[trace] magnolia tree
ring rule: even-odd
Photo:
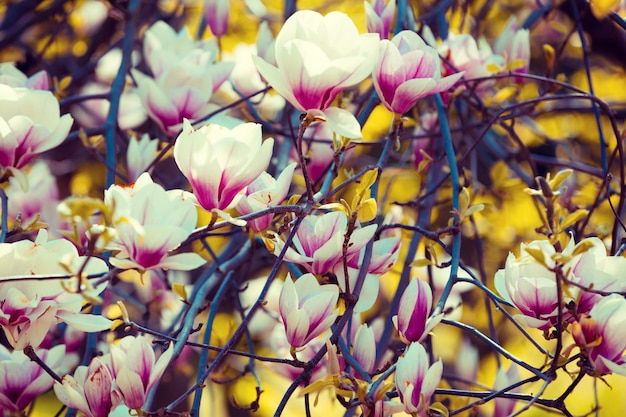
[[[153,2],[86,1],[10,2],[0,8],[0,278],[0,408],[3,416],[207,416],[212,415],[513,416],[523,414],[620,415],[626,406],[619,394],[626,371],[626,284],[625,167],[620,119],[623,115],[623,56],[604,51],[606,33],[621,43],[626,26],[613,2],[520,2],[504,7],[496,2],[349,1],[311,11],[291,0],[279,5],[256,1]]]

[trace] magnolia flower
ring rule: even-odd
[[[519,28],[515,15],[510,17],[505,28],[502,32],[494,45],[494,52],[504,57],[511,71],[517,74],[527,74],[529,69],[531,54],[530,48],[529,29]]]
[[[445,56],[451,64],[452,68],[448,68],[449,71],[464,71],[464,77],[469,80],[477,78],[488,77],[498,72],[503,68],[504,60],[500,55],[494,54],[490,46],[484,38],[480,38],[478,42],[469,34],[463,34],[457,35],[451,33],[448,38],[438,49],[441,56]],[[483,91],[486,88],[482,87]]]
[[[28,185],[26,191],[23,187],[18,177],[14,176],[9,178],[9,183],[5,190],[8,198],[8,215],[10,220],[16,221],[19,215],[20,221],[22,226],[27,225],[34,221],[37,215],[41,215],[40,220],[49,224],[55,222],[57,218],[55,206],[58,202],[59,194],[55,176],[51,173],[47,163],[43,161],[37,161],[26,168],[25,177]],[[37,199],[32,197],[37,195]]]
[[[338,315],[338,312],[335,307],[337,303],[339,294],[338,288],[334,285],[320,285],[313,274],[304,274],[294,282],[288,274],[279,298],[279,309],[288,341],[293,348],[303,347],[313,339],[330,329]]]
[[[374,66],[373,76],[374,86],[382,102],[388,110],[400,114],[407,112],[421,98],[448,90],[463,76],[462,72],[441,79],[441,73],[439,57],[437,51],[428,45],[414,32],[406,30],[395,35],[391,41],[385,39],[380,42],[378,63]]]
[[[418,343],[412,343],[401,357],[397,361],[395,376],[395,383],[398,393],[400,399],[404,405],[404,411],[407,413],[424,417],[428,415],[428,404],[435,390],[441,379],[443,368],[441,360],[430,366],[428,355],[422,345]]]
[[[327,213],[319,216],[310,215],[306,217],[300,225],[293,240],[294,248],[288,248],[284,257],[284,261],[298,263],[313,274],[323,274],[331,271],[343,256],[343,247],[348,220],[346,214],[341,211]],[[371,225],[363,228],[358,228],[353,231],[348,246],[347,256],[352,256],[359,253],[375,233],[376,225]],[[284,247],[284,243],[280,238],[276,237],[273,254],[278,255]]]
[[[54,386],[54,391],[58,399],[65,405],[71,408],[75,408],[84,413],[86,417],[108,417],[110,412],[119,404],[121,399],[116,391],[113,390],[113,378],[110,371],[107,367],[98,357],[93,358],[89,366],[80,366],[74,371],[74,376],[68,375],[64,376],[61,383],[55,381]]]
[[[208,103],[213,94],[228,77],[234,64],[224,62],[214,63],[218,53],[216,41],[194,42],[185,28],[177,34],[170,26],[160,20],[149,28],[144,38],[144,56],[155,78],[153,78],[133,69],[132,74],[137,84],[138,93],[151,118],[168,133],[172,135],[178,132],[184,118],[195,119],[205,115],[215,106]]]
[[[626,259],[620,256],[608,256],[604,243],[598,237],[581,240],[576,246],[572,238],[561,254],[557,254],[553,246],[547,241],[534,241],[527,245],[522,244],[519,259],[510,253],[504,268],[496,273],[494,281],[495,287],[502,296],[523,313],[515,317],[525,325],[545,330],[555,324],[558,314],[558,299],[556,277],[554,270],[557,264],[554,258],[560,258],[566,261],[560,266],[564,279],[562,285],[565,290],[563,294],[563,320],[569,322],[574,319],[565,306],[576,302],[576,314],[588,314],[595,304],[603,298],[600,294],[585,290],[585,288],[607,292],[620,292],[626,290]],[[575,284],[568,286],[568,281]]]
[[[228,31],[229,9],[230,9],[229,0],[204,0],[204,16],[214,36],[221,37]]]
[[[130,139],[128,147],[126,160],[129,179],[130,182],[135,182],[139,177],[153,161],[156,157],[159,143],[159,139],[150,139],[149,134],[144,134],[139,140],[135,139]]]
[[[364,4],[366,16],[366,22],[368,33],[378,33],[381,40],[388,38],[392,23],[395,15],[396,7],[395,0],[389,0],[385,7],[385,0],[372,0],[369,2],[366,0]]]
[[[515,315],[516,319],[527,326],[545,330],[552,326],[558,314],[558,302],[556,278],[555,273],[550,270],[555,264],[552,258],[555,253],[554,247],[547,241],[534,241],[527,245],[521,244],[519,259],[510,253],[506,261],[505,268],[495,272],[494,285],[501,296],[520,310],[523,315]],[[546,264],[542,264],[527,252],[526,248],[540,252]]]
[[[183,131],[177,139],[174,148],[174,157],[179,168],[191,184],[198,204],[208,211],[215,209],[222,210],[231,207],[237,203],[236,198],[245,191],[245,187],[252,183],[268,166],[272,154],[273,138],[262,142],[261,125],[252,123],[246,123],[238,126],[231,130],[220,125],[208,124],[195,131],[189,121],[185,119]]]
[[[183,270],[192,270],[204,264],[204,260],[196,253],[184,253],[169,255],[168,252],[177,247],[194,230],[197,220],[197,212],[191,198],[186,198],[189,194],[179,190],[166,191],[159,185],[154,183],[148,173],[143,173],[132,187],[113,185],[106,191],[104,201],[108,206],[113,208],[113,226],[117,234],[111,242],[105,243],[108,249],[120,251],[109,261],[116,267],[126,269],[135,269],[142,271],[161,268]]]
[[[248,186],[244,195],[236,206],[237,211],[243,215],[249,214],[272,207],[278,206],[283,202],[287,195],[291,182],[292,176],[297,164],[293,163],[286,167],[276,180],[271,175],[266,172],[262,172],[261,175]],[[268,228],[274,215],[268,214],[246,222],[255,232],[259,232]]]
[[[143,407],[148,393],[160,380],[173,355],[173,347],[172,343],[167,350],[161,354],[157,361],[152,347],[144,336],[126,336],[117,344],[111,345],[110,352],[104,359],[109,361],[112,373],[115,379],[115,386],[122,400],[127,407],[137,410]]]
[[[432,306],[432,292],[429,285],[425,282],[419,279],[415,278],[409,284],[405,290],[399,302],[398,315],[391,317],[394,325],[398,331],[401,339],[406,343],[417,342],[421,341],[443,318],[443,313],[429,318]]]
[[[591,310],[588,318],[584,314],[580,320],[572,324],[572,334],[577,344],[585,350],[591,362],[599,374],[615,373],[626,376],[626,357],[622,355],[626,349],[626,338],[624,334],[624,329],[626,325],[626,300],[621,295],[613,294],[602,298]]]
[[[93,289],[91,281],[81,282],[81,293],[77,292],[77,280],[38,280],[6,281],[1,277],[28,277],[66,275],[70,271],[75,274],[80,271],[84,274],[103,274],[109,270],[102,260],[92,257],[79,256],[75,246],[69,240],[61,239],[48,241],[48,233],[42,228],[34,242],[24,240],[13,243],[0,243],[0,264],[4,266],[0,272],[0,323],[10,344],[17,350],[22,350],[27,346],[38,347],[45,337],[48,330],[56,323],[63,322],[77,329],[90,332],[108,329],[113,323],[104,317],[80,313],[85,297],[95,298],[106,288],[106,282]]]
[[[136,70],[132,70],[133,77],[137,84],[137,93],[149,115],[168,135],[175,135],[179,130],[183,119],[196,119],[210,112],[213,107],[208,103],[214,91],[214,85],[205,70],[209,62],[202,62],[194,64],[184,62],[180,62],[175,66],[167,67],[163,75],[156,79],[147,76]]]
[[[14,88],[7,85],[0,84],[0,167],[6,168],[11,167],[19,169],[25,166],[38,154],[58,146],[68,134],[73,122],[72,116],[66,115],[60,116],[59,103],[51,92],[21,88]]]
[[[361,137],[360,127],[355,117],[348,111],[330,106],[340,92],[346,88],[356,85],[366,78],[371,71],[376,57],[375,53],[378,36],[374,34],[359,35],[356,26],[345,13],[332,12],[324,16],[314,11],[302,10],[293,14],[286,22],[276,38],[275,51],[277,67],[257,57],[253,57],[258,70],[271,86],[296,108],[318,120],[326,120],[334,131],[345,137],[354,138]]]
[[[6,347],[0,344],[0,410],[11,415],[20,415],[35,398],[49,390],[53,384],[53,380],[43,369],[40,365],[32,361],[20,351],[9,352]],[[37,356],[50,368],[58,372],[64,358],[65,348],[62,344],[49,350],[42,349],[36,351]]]

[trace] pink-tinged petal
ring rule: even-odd
[[[401,242],[400,237],[388,237],[374,242],[371,261],[368,267],[368,272],[379,275],[388,272],[395,264],[399,256],[399,250]],[[364,255],[364,251],[361,251],[361,256]]]
[[[500,390],[504,389],[520,380],[519,371],[515,365],[511,365],[506,373],[502,367],[498,370],[494,384],[494,390]],[[496,398],[494,410],[493,417],[505,417],[510,415],[515,407],[516,402],[515,400],[500,398]],[[508,392],[518,392],[520,391],[519,387]]]
[[[6,337],[9,342],[15,350],[23,350],[26,346],[30,346],[34,348],[38,347],[43,341],[48,331],[57,321],[55,316],[57,312],[57,308],[54,302],[49,302],[44,304],[33,313],[22,322],[12,325],[11,323],[2,326]]]
[[[233,69],[235,64],[231,62],[216,62],[211,65],[207,72],[210,77],[211,77],[213,89],[214,94],[220,87],[229,77]]]
[[[256,179],[268,166],[272,155],[274,142],[273,138],[268,138],[263,142],[255,156],[247,161],[249,165],[243,168],[240,168],[236,174],[234,180],[235,185],[228,185],[234,188],[242,189]],[[260,137],[260,125],[257,125],[259,133],[258,132],[258,137]],[[237,134],[236,132],[237,128],[233,129],[233,135]],[[242,137],[246,137],[244,134]]]
[[[366,16],[366,21],[367,31],[370,33],[378,33],[381,39],[386,39],[388,35],[384,33],[384,27],[382,18],[378,15],[369,2],[365,0],[364,5]],[[392,1],[389,2],[392,3]]]
[[[494,278],[494,286],[499,295],[511,304],[514,304],[510,296],[507,288],[506,279],[506,274],[505,270],[501,269],[495,273]],[[509,258],[514,257],[513,253],[509,253]]]
[[[9,398],[0,392],[0,409],[5,410],[8,412],[17,412],[21,411],[21,408],[16,405],[13,400]]]
[[[357,331],[354,342],[353,356],[357,361],[367,372],[371,373],[376,370],[376,343],[373,329],[366,324],[362,324]]]
[[[325,320],[329,316],[332,314],[338,299],[338,290],[336,286],[332,285],[322,286],[318,292],[304,295],[300,303],[300,309],[305,312],[310,321],[310,329],[312,330]]]
[[[246,190],[246,196],[239,200],[236,207],[237,211],[244,215],[254,213],[265,209],[269,207],[280,205],[286,197],[290,186],[293,173],[297,164],[293,163],[285,168],[277,180],[275,180],[266,172],[262,172],[259,177],[248,186]],[[269,227],[273,218],[272,213],[249,221],[248,224],[254,231],[259,232]]]
[[[302,255],[290,247],[288,247],[284,255],[284,261],[296,263],[307,267],[307,264],[313,262],[315,258],[303,255]],[[274,241],[275,250],[274,248],[274,255],[279,256],[282,251],[284,247],[284,242],[279,239]]]
[[[213,35],[217,37],[220,37],[227,33],[228,28],[229,12],[230,7],[229,4],[229,0],[204,0],[204,15]]]
[[[426,373],[422,382],[421,392],[424,396],[426,403],[425,405],[428,404],[436,388],[439,384],[441,380],[443,368],[443,364],[441,358],[431,366]]]
[[[194,89],[185,86],[168,91],[167,96],[170,102],[177,110],[178,115],[174,123],[167,125],[167,127],[177,125],[182,122],[183,118],[195,119],[202,116],[202,112],[207,102],[206,96]]]
[[[543,330],[550,328],[551,324],[549,320],[535,318],[524,315],[517,314],[513,316],[519,323],[527,327],[535,328]]]
[[[320,286],[315,276],[311,274],[305,274],[293,284],[288,276],[279,298],[279,310],[289,343],[295,347],[301,347],[305,345],[311,340],[328,330],[336,318],[338,313],[335,308],[338,297],[338,290],[336,286]]]
[[[349,111],[335,107],[329,107],[323,111],[323,117],[331,130],[341,136],[352,139],[357,139],[362,138],[361,126],[355,116]]]
[[[342,88],[345,88],[353,86],[359,83],[368,77],[372,72],[378,57],[377,48],[380,41],[379,35],[374,33],[369,33],[365,34],[359,35],[358,42],[360,45],[359,53],[362,58],[358,66],[347,79],[343,81]]]
[[[367,274],[359,295],[359,298],[354,307],[354,312],[357,313],[366,311],[373,307],[376,302],[378,298],[378,294],[380,291],[380,280],[378,279],[378,275],[371,274]]]
[[[170,255],[166,256],[159,264],[159,267],[167,270],[171,270],[190,271],[203,266],[207,261],[199,255],[195,253],[179,253],[181,254]]]
[[[2,372],[0,375],[0,391],[8,402],[17,405],[25,389],[33,382],[29,373],[30,364],[25,364],[12,361],[10,362],[6,361],[0,369]],[[48,388],[53,384],[49,377],[45,382]],[[15,410],[18,411],[22,408]]]
[[[112,377],[106,366],[96,358],[94,358],[88,368],[88,374],[83,386],[85,398],[94,417],[108,417],[109,413],[113,407],[111,399]]]
[[[371,225],[355,229],[350,237],[349,243],[348,245],[347,256],[351,256],[356,254],[360,252],[367,244],[373,237],[377,229],[377,225]]]
[[[289,274],[285,280],[279,298],[279,310],[280,314],[284,322],[288,314],[292,312],[297,310],[299,305],[298,294],[296,291],[296,288]]]
[[[174,158],[181,172],[187,177],[189,177],[191,170],[191,162],[197,146],[193,145],[200,145],[204,148],[200,138],[196,139],[197,135],[194,130],[189,120],[185,119],[183,121],[183,130],[176,140],[174,148]]]
[[[297,109],[305,113],[306,110],[297,100],[293,92],[292,88],[286,80],[284,74],[277,68],[269,64],[257,56],[251,56],[260,74],[275,91],[283,97]]]
[[[354,313],[360,313],[369,310],[375,303],[378,297],[380,286],[379,276],[367,273],[365,277],[358,299],[354,307]],[[337,280],[342,291],[346,292],[343,263],[339,262],[335,266],[333,271],[337,277]],[[349,283],[351,291],[354,290],[359,273],[359,269],[350,267],[348,267]]]
[[[84,314],[65,311],[59,311],[56,316],[60,320],[64,322],[75,329],[86,332],[96,332],[110,329],[113,324],[111,320],[99,315]]]
[[[323,321],[319,322],[315,327],[311,327],[309,331],[309,335],[307,336],[306,343],[309,343],[310,341],[327,332],[335,322],[338,315],[338,311],[333,311],[329,316],[325,317]]]
[[[372,75],[377,92],[380,98],[386,102],[391,103],[395,94],[396,89],[407,79],[406,69],[404,65],[403,58],[395,45],[391,41],[385,40],[380,41],[380,56]]]
[[[438,53],[432,48],[424,46],[424,49],[406,53],[402,56],[404,64],[407,69],[407,79],[414,78],[427,78],[436,79],[440,78],[440,59]]]
[[[298,348],[303,346],[308,342],[307,338],[309,331],[309,319],[303,312],[297,311],[293,311],[283,318],[287,339],[291,346]]]
[[[416,33],[412,31],[407,30],[403,30],[397,34],[392,38],[392,43],[397,47],[401,54],[405,54],[410,51],[418,50],[419,49],[423,50],[427,50],[428,46],[420,36]],[[431,47],[430,49],[435,49]]]
[[[126,362],[128,369],[138,375],[142,384],[142,389],[148,386],[151,372],[155,362],[155,356],[151,344],[143,337],[133,339],[134,345],[127,351]]]
[[[331,271],[333,267],[341,258],[344,239],[343,234],[335,234],[318,249],[315,251],[313,265],[311,266],[313,274],[323,274]]]
[[[41,90],[49,90],[49,78],[47,72],[43,70],[36,73],[29,78],[27,82],[27,87],[32,89]]]
[[[432,292],[428,284],[416,278],[410,282],[402,296],[399,304],[398,321],[398,330],[402,336],[409,341],[414,342],[421,340],[425,335],[426,325],[432,304]]]
[[[33,299],[28,298],[24,293],[17,288],[13,287],[9,287],[2,305],[3,312],[7,313],[16,312],[25,309],[32,308],[36,308],[39,304],[41,300],[37,297]]]
[[[597,368],[599,362],[606,367],[606,370],[601,370],[601,372],[607,373],[612,372],[626,377],[626,363],[618,364],[599,355],[594,363]]]
[[[344,236],[347,225],[347,216],[342,212],[332,212],[319,216],[309,216],[301,223],[301,227],[298,231],[298,237],[305,254],[312,255],[330,239],[337,235]]]
[[[143,267],[134,261],[130,259],[111,258],[110,261],[111,265],[112,265],[117,268],[122,269],[134,269],[141,270],[144,268]]]
[[[170,362],[174,352],[174,346],[171,342],[168,349],[163,352],[159,357],[154,366],[151,372],[150,380],[147,389],[148,392],[158,380],[160,380]]]
[[[413,79],[405,82],[397,88],[391,105],[393,112],[403,114],[412,108],[416,104],[418,100],[432,94],[437,85],[435,80],[429,78],[427,79]]]
[[[178,246],[190,234],[178,226],[166,225],[147,225],[143,227],[144,234],[136,234],[132,236],[124,242],[131,259],[145,269],[153,268],[161,264],[168,251]]]
[[[295,97],[304,109],[318,109],[323,110],[330,105],[341,89],[340,84],[349,77],[351,70],[363,60],[351,57],[331,61],[324,51],[316,44],[299,39],[295,39],[285,45],[285,54],[292,63],[286,71],[285,75]]]
[[[297,163],[292,163],[284,168],[282,172],[279,176],[273,189],[274,192],[270,199],[269,206],[276,206],[280,205],[287,195],[290,187],[293,174],[297,166]]]
[[[94,416],[89,411],[89,406],[85,397],[83,389],[75,379],[70,375],[65,375],[62,379],[62,383],[55,381],[53,387],[55,394],[61,403],[71,408],[79,409],[89,417]],[[85,380],[81,380],[82,383]]]
[[[519,29],[515,37],[512,48],[511,55],[511,59],[524,60],[524,65],[520,68],[515,69],[514,72],[519,73],[527,73],[530,65],[531,52],[530,48],[529,29]]]
[[[182,118],[179,111],[165,93],[160,88],[153,79],[135,70],[131,70],[134,78],[137,84],[137,92],[151,117],[165,129],[182,122]]]
[[[286,59],[283,48],[285,44],[296,38],[306,39],[317,35],[320,26],[323,20],[323,16],[316,12],[309,10],[301,10],[286,20],[276,38],[276,58],[278,67],[282,68],[292,64]]]
[[[396,8],[396,2],[392,0],[389,0],[383,11],[380,15],[383,21],[384,27],[384,32],[380,39],[386,38],[391,30],[391,26],[395,16]]]
[[[516,304],[523,313],[537,317],[544,317],[553,315],[558,307],[558,299],[557,295],[556,282],[551,280],[539,278],[522,278],[517,281],[518,287],[518,291],[516,300]]]
[[[118,388],[121,392],[123,399],[125,405],[131,409],[138,409],[142,407],[145,401],[145,392],[143,384],[139,376],[127,368],[122,368],[118,374],[115,381]]]
[[[460,72],[448,76],[441,79],[437,80],[437,84],[434,91],[437,93],[446,92],[456,84],[463,76],[465,72]]]
[[[424,331],[422,335],[422,338],[429,334],[435,326],[439,324],[444,317],[444,313],[440,313],[442,314],[435,315],[428,318],[426,322]]]

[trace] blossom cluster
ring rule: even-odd
[[[277,11],[258,0],[241,5],[222,0],[204,0],[197,25],[180,24],[189,12],[182,2],[168,12],[162,1],[152,10],[136,0],[119,5],[91,0],[62,9],[72,16],[66,26],[77,40],[67,58],[53,39],[33,46],[23,57],[46,57],[45,71],[36,72],[24,62],[0,64],[0,323],[0,415],[18,416],[54,404],[88,416],[227,414],[218,397],[231,398],[231,406],[272,415],[310,415],[311,402],[333,415],[352,413],[380,417],[401,414],[424,417],[471,410],[478,415],[510,416],[521,401],[571,414],[565,401],[583,379],[626,374],[626,341],[620,329],[626,318],[626,271],[621,214],[626,196],[620,131],[605,140],[600,112],[618,126],[608,104],[567,83],[557,69],[573,43],[570,29],[558,52],[550,45],[557,29],[529,30],[560,10],[542,9],[505,19],[485,37],[475,37],[469,10],[442,4],[429,9],[396,1],[373,0],[357,5],[366,19],[359,23],[342,10],[295,10],[295,2],[286,2],[282,24]],[[551,136],[551,124],[536,122],[542,115],[580,107],[582,101],[592,109],[602,138],[566,148]],[[559,400],[544,400],[545,388],[563,371],[575,377]],[[541,364],[514,352],[511,333],[537,351]],[[535,63],[530,40],[543,36],[544,61]],[[233,44],[236,35],[253,27],[257,42]],[[591,4],[590,11],[599,19],[614,15]],[[174,397],[156,395],[160,385],[168,385]],[[55,5],[42,4],[33,15],[43,10],[56,16]],[[115,25],[123,38],[103,36]],[[10,4],[5,16],[24,16]],[[580,153],[582,162],[558,159]],[[549,76],[532,74],[534,64]],[[31,45],[26,31],[19,44]],[[0,35],[0,53],[9,39]],[[581,28],[578,43],[587,42]],[[533,375],[523,380],[520,369]],[[521,241],[519,252],[509,250]]]

